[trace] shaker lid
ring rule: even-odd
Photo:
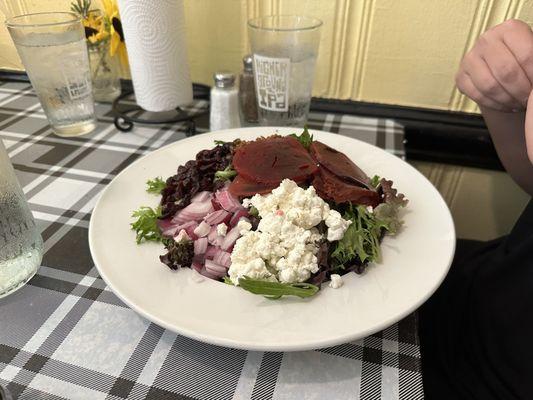
[[[253,58],[251,54],[248,54],[243,57],[243,62],[244,70],[250,72],[252,72],[253,68]]]
[[[225,71],[218,71],[220,72],[216,72],[213,76],[216,88],[217,87],[222,88],[226,88],[233,87],[235,83],[235,76],[233,73]]]

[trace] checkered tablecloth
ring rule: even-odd
[[[289,353],[252,352],[219,347],[198,342],[166,330],[142,318],[123,304],[106,286],[99,276],[90,255],[87,236],[91,211],[100,192],[121,170],[146,153],[185,137],[182,125],[153,127],[137,126],[131,133],[120,133],[113,125],[109,105],[97,105],[98,129],[89,136],[69,139],[53,135],[31,87],[26,83],[0,82],[0,136],[7,149],[44,239],[46,252],[39,272],[27,285],[14,294],[0,300],[0,384],[6,386],[16,399],[224,399],[423,399],[416,315],[412,315],[383,331],[361,340],[321,350]],[[394,121],[357,117],[348,115],[311,113],[309,127],[351,136],[374,144],[403,156],[403,130]],[[206,130],[206,120],[199,120],[199,133]]]

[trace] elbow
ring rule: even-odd
[[[532,143],[527,146],[527,152],[528,158],[530,162],[532,165],[533,167],[533,143]]]
[[[525,141],[527,152],[528,158],[531,164],[533,164],[533,105],[533,95],[529,97],[528,104],[526,111],[525,119],[524,123]]]

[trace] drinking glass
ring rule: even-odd
[[[248,25],[254,62],[254,76],[256,85],[259,121],[261,125],[280,126],[303,126],[307,119],[311,99],[314,71],[317,56],[322,20],[301,16],[281,16],[267,16],[249,20]]]
[[[0,400],[13,400],[12,396],[11,395],[7,389],[1,385],[0,386]]]
[[[19,288],[31,278],[39,268],[43,253],[43,243],[23,193],[20,187],[2,141],[0,139],[0,298],[12,293]]]
[[[94,105],[93,100],[89,62],[84,30],[80,17],[73,13],[65,12],[50,12],[16,16],[7,20],[6,24],[17,50],[50,124],[55,133],[60,136],[77,136],[89,133],[95,128]]]

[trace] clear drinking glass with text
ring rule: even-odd
[[[254,64],[254,76],[256,85],[259,121],[261,125],[280,126],[303,126],[307,121],[312,91],[314,71],[317,56],[322,20],[300,16],[267,16],[254,19],[248,21]]]
[[[17,50],[50,124],[55,133],[60,136],[77,136],[89,133],[95,128],[94,106],[87,48],[83,26],[79,17],[72,13],[62,12],[21,15],[8,19],[6,24]]]

